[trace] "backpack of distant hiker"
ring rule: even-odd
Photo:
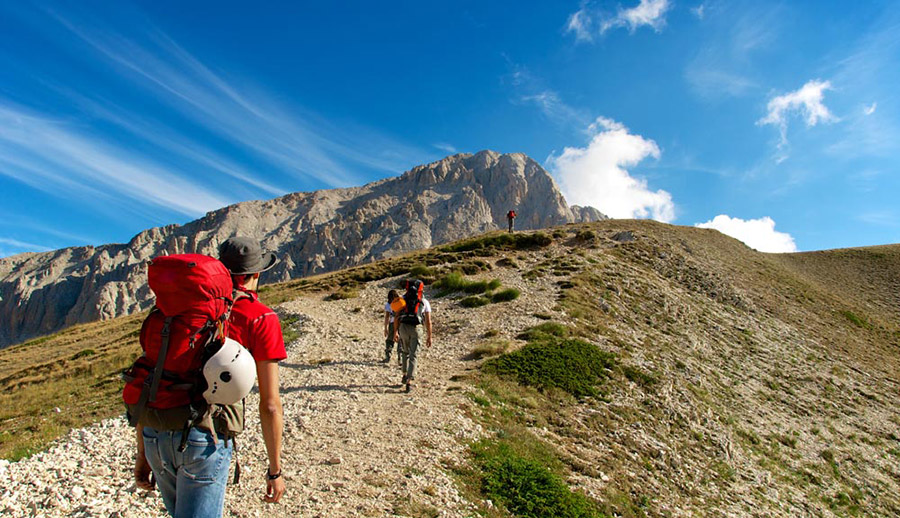
[[[423,322],[424,314],[423,294],[424,284],[419,280],[407,280],[405,284],[406,290],[403,299],[405,303],[405,307],[399,315],[400,324],[419,325]]]
[[[517,215],[515,211],[514,210],[510,210],[507,215],[508,220],[509,219],[513,219],[517,217]]]
[[[127,407],[129,421],[132,426],[139,424],[160,430],[187,430],[194,426],[222,433],[232,437],[243,429],[243,399],[252,387],[255,376],[255,365],[249,352],[243,346],[226,337],[230,310],[235,300],[249,295],[233,290],[231,274],[221,262],[211,257],[195,254],[184,254],[157,257],[148,266],[148,283],[156,298],[156,304],[142,324],[139,338],[144,354],[122,375],[126,382],[123,392],[123,399]]]

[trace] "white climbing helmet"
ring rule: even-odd
[[[207,384],[207,388],[203,394],[206,401],[212,404],[230,405],[238,402],[248,395],[254,385],[256,374],[255,363],[249,351],[236,341],[226,337],[224,342],[219,349],[204,363],[203,374]]]

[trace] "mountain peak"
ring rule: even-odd
[[[152,306],[152,295],[146,285],[144,262],[162,253],[197,253],[216,255],[219,243],[236,234],[257,238],[282,259],[266,276],[268,281],[281,281],[353,266],[505,227],[507,210],[517,210],[516,228],[535,229],[573,222],[593,221],[606,218],[594,208],[569,207],[551,176],[537,163],[522,153],[504,154],[485,149],[474,154],[460,153],[417,167],[401,175],[357,187],[288,194],[272,200],[243,202],[210,212],[203,217],[182,226],[171,225],[143,230],[126,244],[72,248],[0,260],[0,347],[76,324],[129,314]]]

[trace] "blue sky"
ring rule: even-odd
[[[589,204],[614,217],[650,217],[671,223],[714,227],[766,251],[810,250],[900,242],[900,175],[900,3],[815,1],[810,2],[631,0],[616,2],[303,2],[252,4],[236,2],[6,2],[0,5],[0,256],[79,245],[123,242],[147,227],[186,222],[227,204],[305,190],[359,185],[456,152],[526,152],[553,173],[571,203]]]

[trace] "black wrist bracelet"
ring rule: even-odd
[[[267,467],[266,475],[268,480],[275,480],[281,477],[282,475],[282,470],[280,470],[276,473],[272,474]]]

